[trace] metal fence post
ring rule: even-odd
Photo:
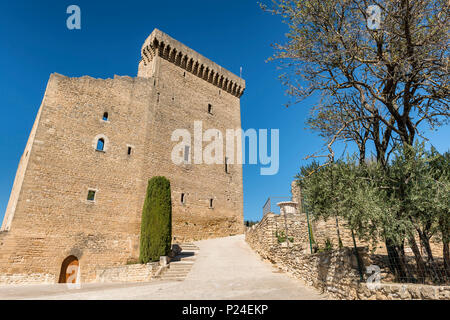
[[[313,252],[311,236],[311,229],[309,220],[309,216],[308,211],[305,206],[304,201],[303,195],[301,195],[301,199],[302,211],[304,211],[306,213],[307,221],[308,234],[309,238],[310,250],[311,255]]]

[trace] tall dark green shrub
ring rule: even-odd
[[[147,191],[142,214],[140,245],[140,255],[139,259],[140,263],[147,263],[151,261],[158,261],[161,257],[169,254],[171,248],[172,226],[172,213],[171,194],[170,181],[164,177],[154,177],[148,181]]]

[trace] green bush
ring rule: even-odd
[[[275,233],[276,238],[277,236],[278,243],[282,243],[286,242],[286,236],[284,232],[285,231],[280,231],[280,233],[279,234],[277,230]],[[288,237],[288,241],[292,243],[294,242],[294,238],[292,237]]]
[[[140,252],[139,263],[147,263],[151,261],[158,261],[160,257],[168,255],[171,249],[172,227],[172,214],[171,193],[170,182],[164,177],[154,177],[148,181],[147,191],[142,213],[140,245]]]
[[[331,251],[333,250],[333,246],[331,241],[328,237],[325,242],[325,251]]]

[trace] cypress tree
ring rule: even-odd
[[[170,181],[164,177],[154,177],[148,181],[147,191],[142,213],[140,244],[140,255],[139,259],[140,263],[147,263],[151,261],[158,261],[161,257],[169,254],[171,248],[172,226],[172,213],[171,194]]]

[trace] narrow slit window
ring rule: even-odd
[[[103,115],[102,121],[103,120],[104,121],[108,121],[109,116],[108,112],[105,112]]]
[[[213,198],[209,199],[209,208],[213,208],[213,199],[211,199]]]
[[[181,203],[184,204],[186,203],[186,198],[184,193],[182,193],[181,196]]]
[[[132,154],[132,147],[128,147],[128,149],[127,154],[130,155]]]
[[[212,114],[212,105],[210,104],[208,104],[208,113],[211,114]]]
[[[97,148],[95,148],[99,151],[104,151],[105,142],[103,138],[99,138],[101,139],[98,139],[97,144]]]
[[[228,162],[228,157],[225,157],[225,173],[229,174],[227,173],[229,173]]]
[[[94,190],[90,190],[88,191],[87,200],[90,201],[95,201],[95,199],[96,191]]]

